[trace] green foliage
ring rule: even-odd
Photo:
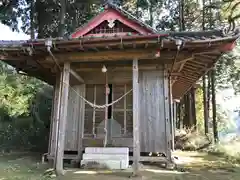
[[[0,5],[0,22],[11,27],[13,31],[16,30],[18,30],[18,19],[20,16],[22,12],[22,8],[19,7],[24,4],[24,0],[14,0],[8,1],[8,0],[6,1],[1,1],[2,3]]]
[[[196,99],[196,113],[197,123],[197,127],[198,131],[203,132],[204,132],[204,123],[203,110],[204,112],[203,107],[203,93],[202,88],[198,88],[196,91],[196,95],[195,93]]]
[[[239,93],[240,91],[240,68],[239,64],[240,54],[240,41],[238,41],[237,44],[236,48],[231,52],[227,54],[224,55],[218,62],[216,66],[217,70],[217,86],[219,89],[230,88],[228,87],[233,87],[236,93]]]
[[[3,107],[10,117],[25,116],[29,115],[29,105],[31,101],[32,97],[33,98],[40,87],[42,83],[38,80],[25,76],[18,75],[13,69],[2,62],[0,62],[2,71],[1,70],[0,79],[0,96],[2,101],[0,103],[0,107]]]
[[[240,150],[239,148],[240,144],[240,140],[237,138],[233,138],[231,141],[227,142],[220,143],[215,145],[213,145],[207,149],[208,152],[212,154],[216,154],[216,155],[225,157],[227,160],[233,163],[240,163]]]
[[[0,61],[0,99],[2,100],[0,103],[0,149],[19,148],[25,148],[40,151],[46,150],[48,138],[50,118],[51,108],[52,92],[52,88],[40,81],[36,79],[25,76],[20,75],[15,72],[12,68]]]

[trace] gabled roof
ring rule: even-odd
[[[219,30],[195,32],[158,32],[119,7],[108,2],[105,10],[91,20],[85,25],[77,30],[69,39],[59,38],[52,39],[52,52],[57,56],[60,63],[65,61],[78,62],[85,64],[90,63],[89,67],[92,69],[94,68],[91,63],[104,62],[108,62],[113,65],[119,61],[125,62],[135,58],[147,62],[153,60],[157,63],[161,63],[172,64],[173,72],[176,72],[173,85],[173,97],[178,98],[182,97],[196,81],[210,69],[212,68],[221,55],[233,49],[235,42],[240,35],[239,29],[232,31]],[[46,38],[26,41],[0,41],[0,60],[5,61],[17,69],[26,72],[28,75],[33,76],[53,84],[55,78],[56,68],[55,63],[51,58],[45,44]],[[107,20],[117,20],[118,25],[113,27],[127,28],[121,33],[112,33],[112,31],[108,33],[102,33],[94,30],[102,28],[105,32],[105,28],[111,29],[111,26]],[[176,44],[177,40],[181,40],[182,45],[179,50]],[[156,57],[156,51],[161,51],[161,57]],[[111,17],[112,14],[115,19],[106,19]],[[175,55],[177,51],[178,59]],[[129,31],[133,33],[124,33]]]
[[[77,38],[82,37],[105,21],[108,20],[117,20],[121,22],[123,24],[127,26],[142,35],[150,34],[154,34],[158,32],[150,26],[145,23],[139,19],[138,19],[120,7],[112,3],[109,2],[105,4],[105,6],[104,11],[100,13],[92,19],[87,23],[81,27],[77,29],[74,33],[71,34],[70,38]]]

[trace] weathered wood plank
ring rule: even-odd
[[[78,111],[79,109],[78,118],[79,116],[78,121],[78,155],[80,161],[82,157],[83,145],[84,128],[85,106],[85,101],[79,97],[79,106]],[[85,97],[85,84],[83,84],[79,86],[79,92],[81,96]]]
[[[58,143],[59,137],[59,129],[60,115],[61,99],[61,93],[63,86],[62,80],[63,78],[63,73],[59,73],[56,78],[58,79],[56,81],[58,89],[56,93],[57,93],[56,96],[57,96],[56,103],[56,109],[54,110],[56,114],[54,115],[56,116],[55,119],[55,123],[56,123],[55,127],[54,136],[55,136],[54,141],[55,139],[54,144],[54,157],[55,155],[54,162],[54,167],[56,170],[57,158]]]
[[[165,126],[166,132],[165,136],[166,148],[165,146],[166,150],[166,154],[167,160],[171,161],[171,153],[170,140],[171,136],[170,131],[170,118],[169,105],[170,101],[169,96],[169,75],[167,71],[165,69],[164,71],[164,87],[163,85],[164,91],[164,108],[165,114],[164,112],[165,118]]]
[[[49,139],[48,154],[52,156],[54,155],[55,157],[55,152],[56,146],[55,148],[56,136],[56,127],[57,129],[56,124],[57,102],[58,98],[59,84],[59,76],[57,76],[56,79],[56,81],[54,85],[53,92],[53,96],[51,114],[51,119],[50,130]]]
[[[56,157],[56,172],[58,175],[62,175],[64,174],[63,169],[63,162],[64,152],[65,136],[67,117],[68,98],[69,92],[69,88],[70,70],[70,63],[66,62],[65,64],[64,62],[64,67],[62,73],[63,74],[62,83],[63,83],[61,91],[61,99],[60,114],[60,118],[58,136],[58,145]]]
[[[56,55],[56,58],[59,59],[60,62],[67,62],[65,61],[72,62],[99,62],[104,60],[105,61],[125,60],[129,60],[133,58],[146,59],[151,59],[155,58],[155,52],[151,49],[143,49],[143,51],[141,51],[134,49],[135,50],[131,49],[130,50],[118,51],[101,51],[93,53],[91,52],[85,52],[75,53],[71,53],[71,55],[68,54]],[[47,57],[46,59],[47,61],[51,61],[51,57]]]
[[[171,127],[170,131],[171,135],[171,149],[174,150],[174,114],[173,103],[172,88],[172,79],[170,78],[172,78],[170,75],[169,79],[169,83],[168,81],[169,87],[168,86],[169,90],[169,103],[170,119],[170,123]]]
[[[160,152],[165,153],[165,149],[166,143],[162,140],[166,135],[164,123],[165,124],[164,108],[163,104],[164,100],[163,85],[163,70],[156,70],[154,71],[140,71],[140,93],[139,97],[141,102],[140,105],[140,138],[141,152]]]
[[[134,148],[133,153],[133,173],[134,175],[138,175],[140,167],[139,166],[140,149],[139,136],[139,80],[138,65],[138,61],[139,60],[135,59],[133,61],[133,99],[133,145],[134,143],[133,148]]]

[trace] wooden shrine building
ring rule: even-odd
[[[0,45],[0,60],[4,61],[15,68],[50,84],[54,86],[54,97],[48,155],[48,159],[55,158],[60,161],[64,158],[76,159],[80,160],[85,147],[103,147],[105,140],[105,134],[107,133],[107,142],[116,147],[128,147],[133,154],[135,162],[144,160],[143,153],[156,152],[162,153],[167,160],[171,160],[171,145],[174,121],[172,110],[173,101],[180,98],[206,73],[211,69],[222,54],[233,49],[236,39],[240,36],[238,31],[226,33],[221,30],[198,32],[172,32],[160,33],[150,27],[115,5],[108,3],[103,11],[84,26],[78,29],[67,39],[62,38],[48,39],[40,39],[24,41],[2,41]],[[155,157],[150,161],[155,161]]]

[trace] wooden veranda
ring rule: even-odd
[[[221,30],[198,32],[173,32],[159,33],[120,8],[109,3],[101,13],[84,26],[78,29],[68,38],[58,38],[40,39],[25,41],[2,41],[0,45],[1,49],[0,60],[4,61],[19,71],[23,71],[30,76],[34,76],[54,86],[54,100],[52,114],[48,156],[49,159],[54,158],[57,162],[57,169],[62,169],[63,165],[64,154],[70,153],[70,158],[80,160],[85,147],[98,146],[103,146],[104,142],[106,125],[108,121],[113,123],[110,128],[113,128],[115,134],[108,135],[112,146],[121,147],[128,147],[133,154],[134,163],[145,159],[141,153],[161,152],[167,160],[171,161],[171,143],[173,139],[174,119],[172,111],[173,100],[179,99],[206,73],[211,69],[219,58],[228,51],[232,50],[239,35],[239,31],[227,33]],[[99,108],[93,105],[104,105]],[[152,161],[157,160],[153,157]]]

